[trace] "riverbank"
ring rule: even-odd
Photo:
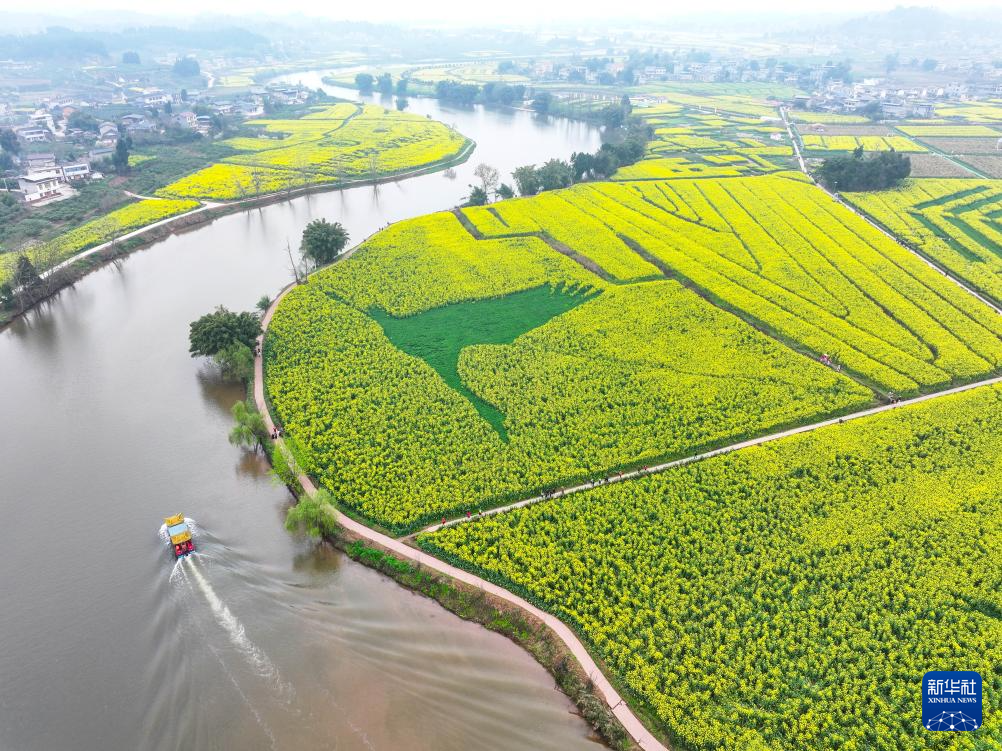
[[[477,143],[466,137],[463,147],[452,157],[411,169],[375,178],[363,178],[336,183],[320,183],[289,190],[255,196],[228,202],[204,202],[202,207],[129,232],[121,237],[84,250],[54,267],[39,273],[44,282],[43,288],[37,291],[28,305],[17,309],[0,309],[0,333],[14,321],[55,296],[90,273],[133,252],[150,246],[172,235],[195,229],[223,216],[269,205],[307,195],[368,186],[376,186],[443,171],[466,162],[477,147]]]
[[[349,532],[343,532],[339,537],[328,541],[356,561],[382,573],[407,589],[434,600],[443,607],[464,620],[471,621],[508,638],[525,650],[550,673],[559,688],[577,707],[581,716],[596,732],[601,741],[611,748],[624,751],[641,748],[631,738],[605,702],[595,693],[595,684],[568,648],[540,619],[479,587],[474,587],[400,557]]]
[[[648,751],[667,751],[667,747],[647,729],[602,670],[584,644],[568,626],[557,618],[502,587],[371,528],[365,524],[332,508],[335,519],[349,540],[364,539],[366,544],[389,556],[418,570],[430,569],[439,577],[446,577],[452,586],[470,587],[517,609],[527,619],[533,619],[546,628],[551,638],[558,640],[577,663],[589,686],[591,694],[603,702],[611,718],[595,728],[601,732],[601,726],[613,728],[612,718],[636,747]],[[278,294],[262,317],[262,332],[255,357],[253,390],[254,404],[264,419],[268,434],[276,427],[265,395],[263,354],[268,325],[285,295],[298,285],[290,284]],[[315,483],[305,472],[300,471],[296,479],[303,492],[312,496],[317,490]],[[272,443],[271,450],[287,451],[283,437]],[[355,253],[361,245],[357,245],[334,262],[339,262]],[[611,730],[610,744],[616,742],[619,734]],[[550,671],[548,664],[540,663]],[[587,695],[583,695],[587,706]]]

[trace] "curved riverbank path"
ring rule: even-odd
[[[343,514],[337,513],[339,524],[361,537],[386,549],[398,556],[480,589],[519,607],[542,621],[568,648],[588,675],[596,689],[634,741],[645,751],[668,751],[666,747],[643,725],[599,668],[585,647],[568,626],[555,617],[505,589],[388,536],[378,532]],[[275,428],[264,395],[263,362],[263,348],[259,348],[255,361],[254,400],[270,433]],[[279,302],[295,285],[289,285],[279,294],[262,318],[262,330],[265,331]],[[299,480],[306,492],[313,495],[317,488],[308,476],[300,473]],[[341,256],[348,257],[355,249]]]
[[[601,671],[582,643],[568,626],[555,617],[499,586],[408,545],[405,541],[415,535],[400,540],[383,534],[348,516],[338,513],[338,523],[359,536],[388,550],[401,557],[477,587],[519,607],[541,620],[564,642],[589,676],[602,696],[629,734],[642,749],[667,749],[642,724]],[[471,517],[462,517],[427,527],[424,531],[432,532],[448,526],[474,521],[482,516],[496,514],[615,482],[621,482],[665,471],[675,467],[843,423],[977,388],[1002,383],[1002,375],[832,418],[739,442],[694,455],[615,475],[489,510]],[[262,317],[262,332],[255,360],[254,400],[263,417],[269,433],[275,428],[264,394],[263,343],[265,333],[276,308],[287,293],[297,285],[291,284],[282,290]],[[308,476],[300,473],[299,480],[306,492],[314,494],[317,488]],[[365,243],[360,243],[340,257],[338,261],[349,257]]]
[[[180,223],[189,217],[213,209],[240,211],[242,207],[254,208],[308,194],[348,189],[369,184],[376,185],[397,181],[445,170],[468,160],[477,146],[476,142],[467,137],[464,146],[453,156],[443,161],[417,167],[400,172],[379,177],[374,180],[366,178],[340,183],[325,183],[252,196],[231,201],[213,201],[195,198],[202,204],[193,210],[172,216],[138,228],[81,252],[40,273],[43,279],[79,261],[108,249],[122,241],[141,236],[158,228]],[[164,200],[155,196],[145,196],[124,191],[129,196],[143,200]]]

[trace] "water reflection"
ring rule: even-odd
[[[0,608],[0,748],[33,751],[71,748],[162,749],[268,748],[273,736],[277,748],[553,750],[592,748],[587,730],[538,664],[507,640],[465,622],[332,551],[314,547],[283,530],[288,490],[273,483],[262,458],[229,445],[230,408],[244,393],[188,354],[188,324],[221,304],[233,310],[250,310],[264,292],[272,296],[291,279],[286,243],[295,249],[306,222],[322,217],[342,222],[356,243],[391,221],[455,206],[467,191],[475,165],[485,160],[506,175],[518,165],[598,147],[598,132],[558,121],[544,127],[529,113],[455,109],[415,98],[411,110],[455,124],[479,145],[453,181],[437,173],[383,185],[317,194],[230,215],[169,238],[91,274],[0,334],[0,426],[18,426],[0,433],[0,514],[14,531],[0,547],[4,607]],[[190,576],[172,576],[173,558],[157,532],[163,516],[179,511],[195,518],[203,585]],[[296,691],[294,703],[282,702],[240,647],[240,632]]]
[[[201,388],[202,397],[206,403],[214,407],[222,415],[230,416],[233,404],[246,398],[246,389],[240,382],[229,379],[223,377],[218,366],[208,360],[202,359],[196,372],[195,376]]]

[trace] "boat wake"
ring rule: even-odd
[[[240,652],[251,666],[260,676],[269,680],[276,688],[285,702],[292,702],[295,694],[293,687],[282,679],[277,669],[265,653],[248,638],[243,625],[219,597],[200,569],[198,561],[189,557],[178,560],[175,568],[185,580],[193,580],[208,602],[217,621],[224,630],[235,648]]]

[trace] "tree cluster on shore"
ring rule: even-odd
[[[649,125],[639,118],[627,116],[619,129],[622,137],[618,142],[606,142],[595,152],[574,152],[569,161],[555,158],[548,160],[541,165],[526,165],[516,168],[511,174],[520,196],[531,196],[546,191],[568,187],[575,183],[593,179],[604,179],[610,177],[619,167],[637,163],[644,155],[652,133]],[[514,193],[511,187],[503,183],[499,185],[497,171],[485,164],[480,164],[474,172],[481,184],[473,186],[465,206],[485,205],[490,202],[492,192],[495,198],[502,199],[513,197]]]
[[[832,191],[862,191],[881,190],[893,187],[909,176],[911,169],[911,163],[909,157],[894,151],[884,151],[870,157],[864,157],[863,147],[859,146],[850,157],[839,157],[827,159],[817,171],[817,179]]]

